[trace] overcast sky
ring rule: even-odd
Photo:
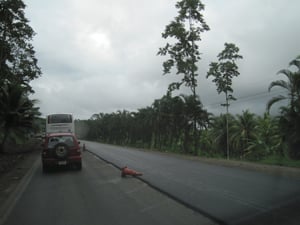
[[[156,55],[159,48],[164,46],[167,41],[160,36],[166,25],[177,16],[176,1],[164,0],[55,0],[48,1],[34,0],[23,0],[27,6],[25,14],[36,33],[33,42],[36,52],[36,56],[43,73],[41,77],[31,82],[36,93],[31,97],[40,100],[39,107],[43,115],[60,112],[70,112],[80,119],[89,119],[94,113],[105,112],[109,113],[125,109],[131,111],[151,105],[155,99],[161,98],[166,92],[169,83],[178,77],[174,75],[162,75],[162,63],[165,58]],[[244,58],[238,62],[240,75],[233,80],[234,96],[239,100],[231,104],[230,110],[233,114],[247,109],[256,113],[262,113],[265,109],[266,102],[273,96],[280,94],[280,89],[274,89],[273,93],[266,93],[270,82],[284,77],[276,74],[280,69],[288,68],[288,63],[300,53],[300,31],[299,27],[300,17],[300,1],[296,0],[283,1],[279,0],[202,0],[205,5],[204,17],[211,30],[202,34],[202,40],[199,44],[203,59],[198,64],[199,69],[198,86],[197,92],[207,110],[217,115],[225,110],[220,106],[225,96],[217,94],[215,85],[210,79],[206,79],[209,63],[216,60],[217,54],[224,49],[224,42],[234,42],[240,49],[240,53]],[[191,94],[188,90],[181,89],[180,93]]]

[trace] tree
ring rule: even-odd
[[[196,95],[197,79],[196,81],[197,72],[196,74],[198,68],[196,64],[200,59],[200,54],[197,42],[201,40],[200,36],[201,32],[208,31],[209,27],[204,20],[203,16],[200,12],[205,9],[200,0],[182,0],[178,2],[175,7],[179,9],[178,16],[170,24],[166,26],[165,30],[162,34],[162,38],[174,38],[178,41],[173,44],[166,43],[165,47],[159,49],[158,54],[163,56],[168,55],[171,57],[163,63],[164,74],[170,73],[172,68],[176,65],[177,73],[175,74],[182,74],[184,78],[179,82],[171,83],[169,86],[169,91],[179,89],[182,84],[184,84],[191,89],[194,96]]]
[[[26,18],[24,13],[25,5],[22,0],[1,0],[0,3],[0,88],[0,127],[1,131],[0,135],[1,139],[0,144],[0,152],[4,152],[4,146],[10,135],[17,133],[24,134],[28,129],[32,128],[32,123],[36,115],[39,115],[38,108],[33,105],[37,102],[34,100],[30,100],[27,94],[33,92],[30,81],[40,76],[41,75],[41,71],[37,64],[37,60],[35,57],[35,52],[31,43],[30,42],[34,35],[34,31],[28,24],[29,22]]]
[[[172,44],[167,43],[164,47],[159,49],[158,54],[164,56],[168,54],[170,58],[163,63],[163,68],[164,74],[171,73],[171,69],[175,66],[177,71],[177,75],[181,74],[184,77],[180,81],[171,83],[168,88],[168,92],[180,89],[181,85],[184,84],[191,89],[194,99],[196,99],[197,75],[198,77],[197,70],[198,70],[197,63],[201,58],[200,57],[199,47],[196,43],[201,40],[201,33],[209,30],[209,26],[206,23],[201,12],[204,8],[204,4],[199,0],[182,0],[176,3],[176,7],[178,10],[178,16],[166,26],[165,31],[161,34],[164,39],[170,38],[175,39],[178,41]],[[193,127],[195,144],[194,148],[197,149],[196,135],[196,115],[194,115]]]
[[[185,124],[184,129],[184,148],[187,153],[189,152],[189,134],[192,132],[194,135],[194,154],[198,154],[198,152],[196,146],[198,146],[199,138],[201,135],[201,131],[208,126],[210,114],[204,109],[199,96],[196,95],[196,99],[193,95],[186,96],[188,95],[181,95],[182,98],[184,103],[184,109],[183,113],[184,123]],[[196,125],[196,128],[192,127]]]
[[[292,111],[295,112],[297,111],[297,103],[299,102],[300,98],[300,55],[297,57],[289,63],[289,66],[292,66],[296,67],[296,71],[292,71],[288,69],[284,69],[280,70],[277,74],[282,74],[286,76],[288,81],[282,80],[273,81],[269,86],[268,90],[271,91],[271,89],[275,87],[279,87],[284,89],[288,92],[286,96],[282,95],[277,96],[272,98],[267,104],[267,110],[269,111],[272,106],[276,103],[283,100],[287,100],[289,101],[289,105]]]
[[[249,112],[250,111],[246,110],[241,115],[237,115],[237,120],[236,118],[235,122],[232,127],[232,133],[231,140],[232,144],[238,155],[242,158],[245,156],[245,150],[249,145],[250,142],[254,139],[255,135],[256,119],[254,114]]]
[[[31,100],[29,99],[25,89],[18,84],[4,84],[0,89],[0,109],[1,107],[0,116],[0,130],[2,131],[3,135],[0,142],[0,153],[3,153],[5,144],[8,138],[13,131],[16,134],[20,133],[21,136],[25,134],[24,130],[29,129],[33,127],[33,123],[35,118],[40,115],[37,107],[33,107],[37,100]]]
[[[231,93],[233,93],[232,85],[232,81],[233,77],[237,77],[240,74],[236,62],[237,59],[242,59],[242,56],[238,54],[239,48],[234,45],[236,44],[230,43],[225,43],[225,48],[222,52],[218,54],[218,62],[213,62],[210,64],[210,68],[207,74],[207,78],[211,76],[213,77],[213,82],[216,83],[217,89],[218,94],[223,93],[225,94],[225,104],[221,104],[226,107],[226,112],[227,118],[229,113],[229,100],[236,100]],[[228,118],[226,123],[227,133],[227,142],[226,146],[227,150],[227,158],[229,158],[229,145]]]
[[[37,60],[35,57],[35,52],[31,43],[30,42],[35,34],[32,28],[28,24],[29,22],[24,13],[25,5],[22,0],[1,0],[0,3],[0,85],[3,85],[7,81],[18,83],[23,86],[26,87],[27,91],[33,92],[29,82],[41,75],[41,71],[37,64]]]
[[[288,80],[278,80],[271,83],[269,87],[269,91],[274,87],[281,87],[287,91],[287,95],[280,95],[272,98],[267,104],[267,110],[269,111],[272,106],[276,103],[283,100],[288,100],[288,105],[280,108],[280,126],[285,141],[289,147],[289,153],[291,157],[296,159],[300,159],[300,55],[289,63],[289,66],[292,66],[296,68],[296,70],[284,69],[279,71],[278,74],[282,74],[286,76]]]

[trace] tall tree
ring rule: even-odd
[[[164,56],[168,54],[170,58],[163,63],[163,68],[164,74],[169,74],[175,65],[177,70],[176,75],[182,74],[184,78],[179,82],[171,83],[169,86],[169,91],[179,89],[182,84],[184,84],[191,89],[194,96],[196,96],[196,91],[197,83],[196,76],[198,76],[197,72],[198,68],[196,64],[201,59],[199,49],[197,42],[201,40],[200,33],[209,30],[209,28],[205,21],[201,12],[204,8],[204,4],[202,4],[200,0],[182,0],[176,3],[176,8],[178,8],[178,16],[166,26],[165,30],[162,34],[163,39],[174,38],[178,41],[172,44],[167,43],[164,47],[159,49],[158,54]]]
[[[196,94],[196,98],[192,95],[186,96],[188,95],[181,95],[179,96],[183,99],[184,105],[183,117],[184,119],[184,139],[185,151],[189,153],[189,147],[188,143],[189,139],[189,133],[194,133],[194,154],[198,154],[199,153],[196,147],[199,143],[199,138],[201,135],[201,131],[207,127],[209,122],[209,118],[210,114],[205,110],[199,96],[197,95]],[[192,127],[196,124],[196,129]],[[196,131],[196,136],[195,134]]]
[[[35,52],[31,43],[30,42],[35,34],[33,30],[29,25],[29,22],[24,13],[25,5],[22,0],[1,0],[0,3],[0,85],[3,85],[7,81],[18,83],[23,86],[29,91],[33,92],[29,82],[41,75],[41,71],[37,64],[37,60],[35,57]]]
[[[176,7],[178,10],[178,16],[166,26],[165,30],[162,34],[163,39],[171,38],[176,39],[175,43],[169,44],[168,42],[164,47],[159,49],[158,54],[164,56],[168,54],[170,58],[163,63],[163,68],[164,74],[171,73],[171,69],[175,66],[177,71],[176,75],[183,75],[181,81],[172,83],[169,86],[168,91],[171,92],[180,88],[182,84],[190,88],[196,103],[196,93],[197,81],[196,77],[198,76],[197,71],[198,70],[197,63],[201,58],[200,57],[199,47],[197,44],[201,39],[200,33],[209,30],[209,26],[206,23],[201,13],[204,9],[204,4],[199,0],[182,0],[176,3]],[[194,133],[194,141],[196,138],[196,115],[194,115],[193,127]],[[197,147],[195,142],[195,151]]]
[[[210,64],[210,68],[207,74],[207,78],[211,76],[213,77],[213,81],[216,85],[218,94],[223,93],[225,94],[225,104],[221,105],[226,107],[226,112],[227,118],[229,113],[229,100],[237,100],[233,96],[232,81],[233,77],[237,77],[240,73],[239,73],[237,64],[235,60],[242,59],[242,57],[239,53],[239,48],[235,44],[231,43],[225,43],[225,48],[222,52],[218,54],[218,62],[213,62]],[[229,141],[228,122],[228,118],[226,123],[227,131],[227,158],[229,158]]]
[[[296,68],[295,72],[289,69],[284,69],[280,70],[277,74],[282,74],[286,76],[287,80],[281,80],[273,81],[269,86],[268,90],[271,91],[271,89],[275,87],[279,87],[284,89],[287,91],[287,95],[280,95],[273,98],[267,103],[267,110],[269,111],[272,106],[276,103],[283,100],[288,100],[292,111],[296,111],[297,109],[296,107],[298,102],[300,101],[300,55],[297,57],[289,63],[289,66],[292,66]]]

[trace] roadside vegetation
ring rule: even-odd
[[[196,107],[187,100],[193,96],[177,96],[175,97],[165,96],[158,100],[155,100],[152,105],[134,112],[130,112],[125,110],[112,113],[103,113],[95,114],[88,120],[76,120],[77,134],[82,138],[112,144],[142,148],[208,157],[227,158],[226,139],[227,141],[226,115],[224,114],[217,116],[211,114],[206,111],[200,101],[198,103]],[[235,115],[229,114],[228,121],[230,158],[233,159],[255,161],[270,164],[293,166],[300,166],[299,158],[296,157],[297,153],[294,148],[289,148],[290,144],[285,137],[297,131],[289,130],[287,134],[281,123],[284,115],[273,117],[266,112],[263,116],[256,115],[247,110],[241,114]],[[193,133],[192,126],[193,114],[197,110],[197,126],[199,147],[195,153],[193,147]]]

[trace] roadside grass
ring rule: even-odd
[[[259,161],[258,162],[258,163],[270,165],[275,165],[291,167],[295,167],[300,168],[300,160],[293,160],[287,157],[284,157],[276,155],[272,155],[267,157],[266,158]]]
[[[5,152],[0,154],[0,176],[5,173],[9,172],[11,170],[22,161],[27,157],[28,153],[30,153],[41,150],[41,142],[43,142],[39,139],[31,139],[27,140],[23,140],[22,142],[16,143],[7,143],[5,146]]]

